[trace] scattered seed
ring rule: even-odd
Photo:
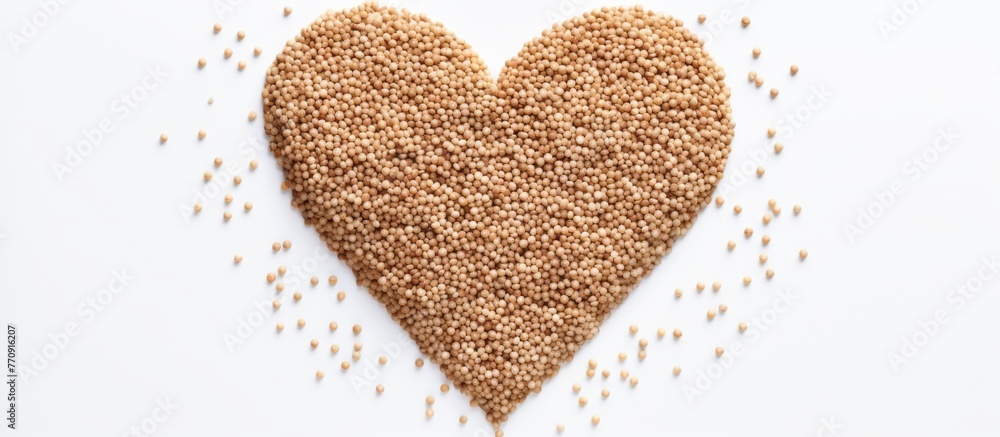
[[[645,360],[645,359],[647,356],[647,351],[645,350],[640,350],[637,355],[640,361]]]
[[[240,29],[237,33],[237,39],[238,41],[242,41],[246,36],[246,35],[245,31],[241,30]]]
[[[226,204],[230,204],[233,200],[233,196],[230,194],[226,194],[224,197],[224,201]]]
[[[745,286],[749,286],[751,284],[752,280],[753,279],[749,276],[746,276],[743,278],[743,282]]]
[[[325,376],[325,372],[321,371],[316,371],[316,375],[315,373],[316,379],[320,380],[324,378]]]
[[[247,65],[246,61],[239,61],[238,64],[238,69],[239,71],[243,71],[246,67]]]
[[[351,365],[350,362],[345,360],[346,361],[342,361],[341,365],[341,369],[346,371],[347,370],[349,369]]]
[[[343,291],[341,291],[336,294],[338,302],[339,301],[341,301],[345,300],[346,296],[346,293]]]
[[[761,166],[757,167],[756,173],[758,177],[762,177],[765,173],[765,168]]]
[[[744,234],[747,239],[753,235],[753,230],[751,227],[747,227],[746,229],[745,227]]]
[[[706,286],[705,285],[703,282],[698,282],[696,285],[696,290],[700,292],[704,290]]]
[[[446,393],[450,391],[450,386],[447,384],[441,384],[440,389],[441,393]]]
[[[699,23],[704,23],[707,19],[706,15],[704,14],[700,14],[697,19]]]
[[[774,137],[776,134],[776,129],[772,127],[770,128],[768,128],[767,133],[768,137]]]
[[[275,309],[279,309],[281,305],[281,302],[277,300],[274,300],[272,303],[273,308]]]
[[[747,327],[747,326],[746,322],[740,322],[738,326],[739,331],[742,332],[746,331]]]
[[[772,278],[774,275],[774,270],[769,268],[770,269],[767,269],[765,274],[768,279]]]
[[[206,131],[203,129],[202,129],[198,131],[198,139],[200,140],[204,139],[207,135]]]
[[[234,263],[238,264],[242,262],[243,258],[243,256],[239,254],[236,254],[234,257]]]
[[[738,204],[734,206],[734,212],[735,214],[739,214],[741,213],[743,209],[741,205]]]
[[[318,347],[319,343],[318,339],[312,339],[310,342],[310,347],[314,349]]]
[[[572,387],[572,391],[575,393],[579,393],[582,387],[581,386],[579,383],[575,383]]]
[[[772,99],[777,97],[779,93],[779,90],[776,88],[771,88],[770,91],[770,95]]]
[[[677,290],[676,288],[674,294],[676,298],[678,298],[682,297],[683,293],[683,289],[682,291],[679,287]]]
[[[226,48],[224,51],[224,57],[225,59],[229,59],[232,55],[233,54],[233,50],[230,48]]]
[[[232,214],[230,211],[226,211],[223,215],[224,220],[228,221],[229,220],[232,218]]]
[[[206,182],[211,180],[213,176],[212,172],[208,171],[206,171],[203,176],[203,177]]]
[[[578,400],[578,402],[580,406],[584,406],[588,403],[588,399],[584,396],[580,396]]]
[[[793,213],[797,215],[802,212],[802,206],[797,204],[793,206]]]
[[[768,260],[768,256],[765,254],[760,254],[759,258],[759,262],[762,264],[766,263]]]
[[[415,361],[415,366],[418,368],[422,368],[424,364],[424,362],[423,358],[417,358]]]
[[[742,27],[746,28],[747,27],[750,25],[751,21],[749,17],[745,16],[741,19],[741,21]]]
[[[618,359],[620,362],[624,362],[627,358],[627,354],[624,352],[620,352],[618,355]]]
[[[796,75],[798,73],[799,69],[799,68],[797,65],[793,64],[790,67],[790,72],[792,76]]]
[[[287,273],[287,269],[285,266],[281,265],[277,268],[278,275],[284,275]]]
[[[610,375],[610,371],[609,369],[606,369],[602,370],[602,375],[604,378],[608,378]]]
[[[623,380],[627,379],[629,376],[629,372],[626,370],[621,370],[620,373],[620,378]]]
[[[728,309],[728,308],[727,304],[723,303],[719,305],[719,310],[721,313],[725,313]]]
[[[634,335],[635,334],[638,332],[638,326],[634,324],[633,324],[629,326],[629,332]]]
[[[754,82],[755,86],[759,88],[760,87],[764,84],[764,80],[761,75],[760,77],[759,74],[756,78],[755,76]]]
[[[762,221],[764,224],[768,224],[771,222],[772,218],[773,217],[769,214],[764,214],[762,217]]]
[[[375,389],[377,394],[381,394],[383,393],[385,389],[383,384],[378,384]]]
[[[736,246],[736,245],[735,241],[731,240],[729,240],[727,244],[727,247],[729,251],[733,250]]]
[[[722,196],[717,196],[715,199],[715,203],[717,206],[721,206],[723,205],[725,200],[724,199]]]
[[[245,201],[244,207],[245,211],[249,211],[252,210],[253,206],[253,205],[251,202],[247,201],[246,203]]]
[[[681,373],[682,368],[678,366],[674,366],[676,367],[673,367],[673,375],[677,376],[678,375]]]
[[[605,388],[603,390],[602,388],[601,394],[603,398],[608,398],[610,394],[610,393],[609,389]]]
[[[297,326],[300,328],[302,328],[305,326],[306,322],[307,321],[303,318],[299,318],[297,322]]]
[[[233,179],[234,185],[240,185],[242,181],[242,177],[238,175],[235,175]]]
[[[253,48],[253,53],[255,57],[259,56],[262,52],[262,51],[261,47],[258,46]]]
[[[595,374],[595,373],[594,369],[587,369],[586,374],[588,378],[592,378]]]
[[[249,163],[249,168],[252,170],[256,169],[259,166],[258,161],[254,160],[251,160]]]
[[[340,349],[338,344],[332,344],[330,348],[331,353],[335,353],[334,354],[338,353]]]
[[[713,320],[716,316],[716,314],[717,314],[715,309],[709,309],[707,313],[707,317],[709,320]]]
[[[332,320],[329,324],[329,330],[331,331],[335,331],[337,330],[339,326],[337,322],[333,321]]]
[[[197,64],[199,68],[199,69],[204,68],[207,64],[207,59],[203,57],[201,58],[199,58]]]
[[[673,331],[673,335],[675,339],[677,339],[681,338],[682,334],[682,331],[678,328],[677,328]]]
[[[213,32],[217,34],[218,33],[222,30],[222,24],[220,23],[215,23],[213,27]]]
[[[279,332],[283,331],[285,327],[285,325],[281,322],[277,322],[276,326],[276,330]]]
[[[362,329],[361,325],[357,324],[354,324],[352,328],[352,332],[356,335],[361,333]]]
[[[761,49],[757,47],[754,47],[752,51],[753,58],[759,58],[759,57],[761,54]]]
[[[774,148],[775,153],[777,154],[782,152],[784,147],[782,143],[775,143]]]
[[[769,244],[771,240],[771,237],[768,235],[763,235],[761,241],[762,241],[762,245],[766,245],[765,246]]]
[[[283,11],[284,15],[284,16],[288,16],[292,13],[292,9],[290,6],[286,6]]]
[[[660,338],[664,337],[666,334],[666,330],[663,328],[659,328],[657,331],[657,336]]]
[[[257,113],[254,111],[250,111],[248,114],[248,120],[252,122],[252,121],[256,120],[257,116]]]
[[[300,301],[302,299],[302,295],[301,292],[295,292],[293,295],[293,299],[296,301]]]
[[[592,424],[595,425],[599,424],[600,420],[601,420],[599,415],[593,415],[591,419]]]
[[[432,418],[434,415],[434,410],[431,408],[427,408],[425,414],[427,418]]]
[[[750,82],[754,82],[758,75],[759,74],[755,71],[750,71],[748,74],[748,81]]]
[[[468,418],[464,415],[463,415],[459,417],[459,422],[462,424],[466,424],[468,420]]]
[[[724,348],[720,346],[718,346],[715,350],[715,354],[718,356],[722,356],[724,353]]]
[[[717,281],[714,281],[712,285],[713,292],[714,291],[718,291],[720,290],[722,286],[721,282]]]
[[[799,251],[799,255],[800,259],[806,259],[808,255],[808,251],[806,249],[802,249]]]
[[[637,386],[638,382],[638,378],[633,376],[633,377],[630,378],[630,385],[633,387]]]
[[[284,240],[282,244],[282,247],[286,250],[290,249],[292,246],[292,244],[290,240]]]
[[[202,211],[203,207],[200,203],[196,203],[193,207],[194,212],[197,213]]]
[[[556,424],[556,428],[557,432],[561,433],[562,432],[565,430],[565,425],[561,423]],[[461,416],[464,417],[466,416]],[[461,422],[464,423],[466,422]]]
[[[314,276],[310,278],[310,284],[314,286],[318,284],[319,280],[319,278]]]
[[[336,276],[332,275],[330,277],[329,275],[328,281],[329,285],[335,285],[338,283],[338,279]]]
[[[159,138],[161,143],[164,143],[168,141],[168,135],[165,133],[161,133],[160,137]]]

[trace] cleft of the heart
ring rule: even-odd
[[[462,392],[472,397],[495,425],[501,422],[597,332],[603,320],[654,267],[693,223],[722,176],[734,130],[724,72],[679,20],[638,7],[602,8],[556,25],[522,47],[494,79],[472,49],[440,24],[416,14],[367,3],[351,10],[325,13],[287,44],[269,69],[262,98],[269,144],[292,191],[292,203],[330,248],[348,264],[358,279]]]

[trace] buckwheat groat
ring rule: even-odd
[[[524,46],[494,80],[473,50],[449,31],[421,15],[368,4],[346,11],[325,13],[285,46],[268,70],[263,98],[265,128],[296,208],[327,244],[352,268],[358,280],[410,334],[423,352],[498,425],[594,335],[604,319],[687,231],[721,179],[733,133],[725,75],[681,21],[639,8],[604,8],[558,24]]]

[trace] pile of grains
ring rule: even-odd
[[[268,71],[262,100],[270,148],[284,172],[294,205],[328,245],[352,268],[358,278],[462,392],[472,397],[494,424],[499,424],[597,332],[602,321],[687,231],[721,179],[733,133],[725,75],[681,21],[639,8],[603,8],[557,25],[523,47],[494,80],[473,50],[441,25],[421,15],[366,4],[344,12],[327,12],[288,43]]]

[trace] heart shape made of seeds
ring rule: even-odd
[[[734,130],[725,75],[681,21],[639,7],[603,8],[560,23],[525,45],[494,80],[484,63],[466,43],[427,17],[368,3],[346,11],[325,13],[287,44],[268,70],[262,99],[270,148],[284,172],[294,206],[371,292],[457,387],[484,410],[489,421],[499,424],[597,332],[603,320],[689,229],[722,176]]]

